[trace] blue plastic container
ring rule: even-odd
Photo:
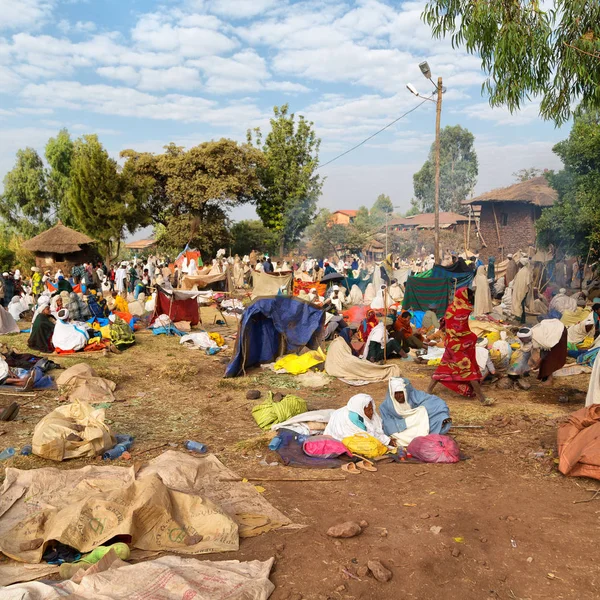
[[[184,445],[187,450],[198,453],[203,454],[207,452],[207,446],[204,444],[190,440],[187,440]]]

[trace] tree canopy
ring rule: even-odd
[[[439,203],[441,211],[448,211],[459,212],[463,209],[461,202],[467,198],[474,188],[477,180],[478,170],[478,161],[474,146],[474,135],[465,128],[457,125],[444,127],[440,133],[440,180]],[[413,177],[415,195],[420,203],[422,212],[433,212],[435,195],[435,143],[433,143],[428,157],[423,166]]]
[[[251,250],[256,250],[260,252],[275,253],[279,247],[279,240],[277,234],[265,227],[260,220],[243,220],[233,224],[230,228],[230,232],[232,239],[232,253],[237,254],[241,256],[250,254]]]
[[[546,173],[550,184],[558,191],[558,202],[552,207],[544,210],[541,217],[536,223],[539,243],[546,247],[552,245],[562,253],[585,256],[591,251],[591,256],[600,257],[600,173],[600,110],[580,111],[576,116],[568,139],[555,145],[553,151],[560,157],[564,164],[564,170]]]
[[[48,139],[45,149],[45,156],[49,166],[47,173],[46,181],[47,193],[59,216],[64,223],[70,226],[72,223],[70,212],[67,208],[67,196],[71,181],[71,167],[74,150],[74,143],[67,129],[63,128],[59,132],[56,137]]]
[[[127,159],[123,171],[132,193],[143,210],[154,223],[163,225],[159,242],[168,247],[182,247],[190,243],[209,254],[230,241],[227,217],[229,208],[254,201],[261,187],[257,168],[265,166],[262,152],[248,144],[240,144],[226,138],[218,141],[205,142],[187,150],[172,144],[166,146],[163,154],[138,153],[132,150],[122,151],[121,156]]]
[[[506,105],[511,111],[518,110],[527,101],[537,96],[541,97],[540,114],[544,119],[553,120],[558,126],[568,120],[572,113],[572,107],[579,101],[584,108],[600,108],[600,3],[596,0],[554,0],[546,11],[539,0],[488,0],[484,2],[469,0],[429,0],[422,15],[425,22],[430,25],[434,36],[438,38],[450,36],[454,47],[464,47],[469,53],[481,56],[481,68],[488,76],[482,87],[489,94],[491,106]]]
[[[533,167],[531,168],[523,168],[513,173],[513,176],[517,182],[524,182],[539,176],[544,172],[538,168]]]
[[[257,195],[257,212],[264,225],[278,234],[280,241],[280,250],[282,255],[285,248],[299,240],[305,230],[312,221],[316,211],[316,205],[322,189],[322,179],[316,172],[318,166],[320,141],[313,128],[313,123],[306,121],[303,116],[299,116],[297,121],[294,113],[289,113],[289,108],[287,104],[280,107],[274,106],[274,116],[270,121],[271,129],[264,140],[260,128],[248,132],[248,142],[253,143],[264,152],[265,162],[257,167],[262,186]]]

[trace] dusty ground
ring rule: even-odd
[[[597,599],[600,585],[595,553],[600,524],[600,501],[574,504],[591,496],[585,489],[599,486],[591,480],[568,479],[557,473],[554,455],[557,420],[583,405],[589,375],[560,380],[551,388],[539,387],[534,379],[531,391],[485,390],[498,404],[486,409],[439,386],[436,390],[450,405],[455,424],[483,425],[483,429],[457,429],[452,432],[470,459],[457,465],[384,464],[376,474],[365,473],[337,482],[262,482],[267,498],[294,521],[308,526],[295,532],[273,532],[241,542],[240,552],[210,557],[218,559],[262,559],[277,556],[272,580],[277,586],[272,600],[413,599],[445,598],[478,599]],[[219,459],[242,476],[271,478],[331,476],[332,472],[260,466],[261,459],[274,460],[249,411],[254,402],[246,399],[247,389],[288,391],[295,384],[290,376],[277,376],[256,369],[245,378],[222,380],[228,352],[212,357],[179,346],[178,339],[139,333],[137,345],[119,356],[86,358],[100,374],[116,381],[118,402],[106,410],[115,432],[135,435],[134,460],[144,460],[160,454],[165,448],[141,452],[166,444],[181,444],[189,438],[206,443]],[[0,424],[0,448],[29,444],[35,423],[60,403],[58,392],[45,392],[23,406],[17,421]],[[320,390],[293,389],[307,400],[310,409],[342,406],[356,390],[338,381]],[[360,537],[337,541],[324,535],[329,526],[349,519],[368,520],[369,526]],[[387,585],[355,573],[372,558],[378,558],[393,571],[393,579]],[[404,372],[416,388],[425,390],[432,369],[403,361]],[[47,460],[18,456],[0,464],[24,469],[48,466]],[[0,342],[25,350],[26,335],[0,337]],[[382,402],[386,384],[374,384],[360,389]],[[235,329],[209,325],[208,329],[231,335]],[[65,468],[78,468],[87,461],[77,460],[59,465]],[[203,308],[205,323],[213,323],[213,316]],[[0,395],[1,407],[16,399]],[[569,396],[570,404],[558,404],[558,396]],[[60,358],[66,367],[81,359]],[[442,527],[436,535],[430,527]]]

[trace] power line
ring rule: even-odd
[[[430,100],[433,94],[429,97],[423,99],[423,101],[394,120],[381,129],[376,132],[365,139],[356,145],[325,163],[321,165],[317,168],[319,169],[328,165],[363,145],[370,140],[381,133],[389,128],[400,120],[416,110],[426,102]]]

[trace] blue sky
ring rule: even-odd
[[[113,157],[125,148],[157,152],[170,141],[189,147],[206,140],[227,137],[243,141],[247,128],[267,127],[273,105],[289,103],[291,110],[314,121],[317,134],[322,138],[321,163],[329,161],[420,102],[405,87],[410,82],[424,94],[431,86],[419,72],[418,63],[426,58],[435,77],[442,76],[446,87],[441,125],[462,124],[474,133],[481,168],[476,193],[512,183],[512,172],[524,167],[557,168],[561,163],[551,150],[554,143],[568,136],[568,125],[560,129],[539,119],[537,100],[512,116],[506,109],[491,109],[480,91],[483,77],[477,57],[452,49],[448,40],[431,40],[430,29],[419,20],[425,1],[387,2],[381,1],[203,0],[0,0],[0,178],[13,166],[16,149],[30,145],[42,153],[46,141],[64,126],[75,136],[96,132]],[[389,193],[395,205],[407,210],[413,193],[412,176],[424,162],[434,135],[435,106],[429,102],[385,132],[320,172],[327,177],[320,205],[335,210],[371,205],[379,193]],[[246,207],[234,210],[233,219],[253,217],[253,208]]]

